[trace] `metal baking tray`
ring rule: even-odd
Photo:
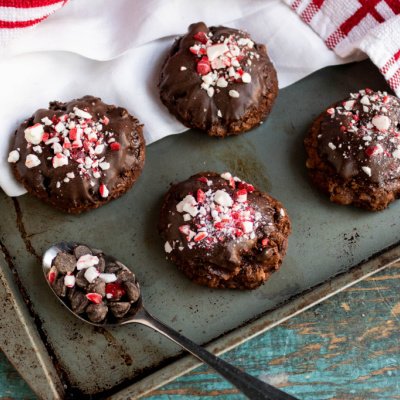
[[[104,330],[83,324],[67,312],[53,296],[43,279],[40,264],[40,255],[53,241],[74,240],[94,245],[117,257],[133,269],[141,283],[146,307],[156,316],[199,343],[211,343],[209,348],[218,353],[228,350],[368,275],[381,269],[400,258],[400,247],[394,247],[400,240],[400,200],[384,212],[373,213],[332,204],[310,185],[306,172],[303,138],[312,120],[328,105],[361,88],[386,89],[386,84],[374,66],[366,62],[324,69],[281,91],[270,118],[252,132],[237,137],[216,139],[195,131],[168,137],[149,146],[145,169],[139,181],[128,194],[104,207],[79,216],[65,215],[28,196],[12,199],[0,192],[0,245],[4,258],[0,257],[0,299],[1,303],[0,346],[40,398],[99,398],[110,397],[116,399],[136,398],[199,365],[194,359],[181,353],[178,347],[151,330],[140,326],[130,326]],[[165,259],[163,245],[157,234],[157,219],[162,197],[171,182],[180,181],[201,170],[229,171],[269,192],[287,207],[293,226],[288,253],[281,269],[261,288],[251,291],[213,290],[193,284]]]

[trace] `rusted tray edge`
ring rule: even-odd
[[[259,335],[297,315],[363,280],[379,272],[400,260],[400,242],[373,256],[367,260],[345,272],[338,275],[302,293],[251,321],[211,342],[206,348],[216,354],[222,354]],[[193,356],[185,356],[134,384],[109,397],[108,400],[118,400],[137,399],[149,394],[154,390],[166,384],[187,373],[201,365]]]
[[[18,371],[34,392],[42,399],[56,400],[62,398],[64,393],[64,388],[46,348],[39,335],[36,324],[30,323],[31,319],[28,308],[19,291],[13,277],[11,266],[6,264],[12,263],[11,259],[8,260],[7,254],[0,248],[0,302],[1,306],[0,311],[0,343],[8,343],[8,346],[2,346],[2,350],[9,360]],[[29,350],[29,357],[25,354]]]

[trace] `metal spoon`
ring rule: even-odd
[[[218,357],[209,352],[149,314],[144,308],[141,294],[136,306],[135,314],[128,317],[119,319],[117,323],[94,323],[73,312],[68,306],[54,291],[47,278],[54,259],[59,252],[70,252],[79,244],[71,242],[70,243],[62,242],[52,246],[43,254],[42,265],[44,274],[47,282],[55,295],[68,310],[81,320],[94,326],[107,327],[112,327],[134,323],[138,323],[149,327],[157,331],[179,345],[206,364],[207,364],[240,390],[246,396],[251,399],[260,400],[296,400],[296,398],[242,371]],[[110,258],[117,261],[115,258],[108,256]]]

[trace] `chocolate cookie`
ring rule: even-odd
[[[143,126],[123,108],[105,104],[98,98],[86,96],[66,103],[51,102],[48,109],[39,109],[16,130],[15,137],[8,160],[12,165],[15,177],[33,195],[57,208],[70,213],[77,213],[98,207],[124,194],[135,182],[139,176],[143,167],[145,158],[145,144],[142,131]]]
[[[375,92],[369,89],[350,94],[349,98],[333,105],[321,114],[314,122],[305,141],[305,145],[308,157],[306,165],[313,183],[324,192],[328,194],[333,202],[346,205],[351,204],[373,211],[383,210],[400,195],[400,99],[383,92]]]
[[[254,289],[266,281],[273,272],[278,270],[286,253],[288,237],[291,231],[290,221],[286,211],[278,201],[229,173],[217,174],[210,171],[194,175],[187,180],[172,186],[165,197],[160,216],[159,231],[164,241],[167,258],[173,262],[194,282],[214,288]]]
[[[175,42],[162,68],[159,84],[161,100],[172,114],[186,126],[206,131],[212,136],[222,136],[235,135],[250,130],[266,118],[271,109],[278,92],[278,85],[276,72],[267,54],[266,47],[261,44],[254,43],[246,32],[221,26],[208,28],[203,22],[189,25],[188,33]]]

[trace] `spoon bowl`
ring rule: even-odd
[[[135,300],[128,313],[121,318],[109,318],[108,314],[101,322],[96,322],[82,316],[83,313],[74,312],[72,308],[57,293],[53,285],[55,281],[51,278],[51,274],[55,267],[54,263],[56,258],[60,253],[73,254],[74,250],[79,246],[83,246],[90,249],[94,255],[101,255],[105,257],[108,262],[114,262],[127,268],[115,258],[83,244],[74,242],[62,242],[53,245],[45,251],[42,260],[42,266],[45,279],[52,291],[62,304],[76,317],[82,321],[91,325],[104,328],[111,327],[115,328],[121,325],[136,323],[147,326],[162,334],[174,342],[211,367],[241,391],[245,395],[250,399],[259,400],[296,400],[296,398],[244,372],[204,349],[148,313],[143,304],[142,294],[139,290],[139,297]],[[137,280],[135,284],[139,287]]]

